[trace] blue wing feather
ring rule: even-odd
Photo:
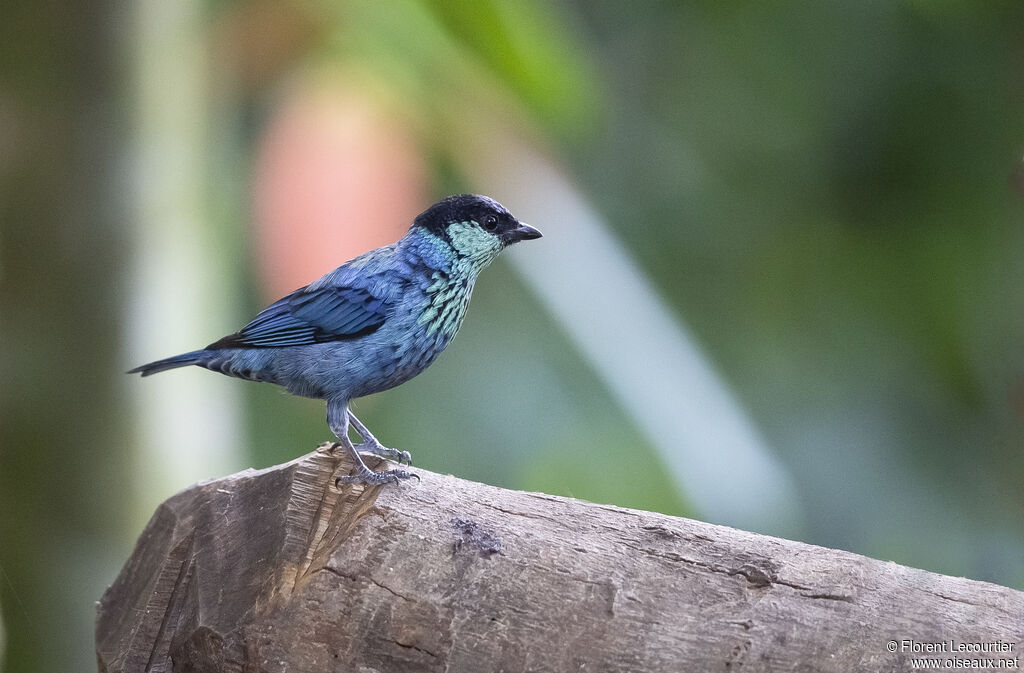
[[[304,288],[285,297],[263,310],[243,329],[212,344],[207,348],[255,348],[296,346],[357,338],[374,332],[384,324],[387,304],[374,296],[366,289],[362,287],[321,285],[315,289]]]

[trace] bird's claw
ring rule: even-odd
[[[373,454],[404,465],[412,465],[412,461],[410,452],[382,446],[378,443],[367,441],[354,446],[357,451]]]
[[[338,487],[342,484],[354,484],[361,483],[371,485],[381,485],[389,483],[398,483],[403,480],[411,478],[416,478],[418,482],[421,481],[419,475],[400,469],[394,469],[385,471],[377,472],[362,468],[360,468],[355,474],[351,475],[340,476],[335,479],[335,486]]]

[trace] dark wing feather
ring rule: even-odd
[[[384,324],[387,305],[363,288],[327,286],[311,291],[305,288],[283,298],[262,311],[243,329],[212,344],[207,348],[254,348],[296,346],[357,338],[374,332]]]

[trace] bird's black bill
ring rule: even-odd
[[[527,224],[520,222],[518,227],[507,232],[507,239],[509,243],[513,243],[525,240],[537,239],[542,237],[542,233],[537,229]]]

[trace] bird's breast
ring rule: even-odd
[[[355,396],[378,392],[401,384],[419,374],[431,364],[455,336],[465,315],[472,289],[472,281],[453,281],[439,271],[431,277],[431,282],[423,290],[410,292],[389,317],[385,327],[366,340],[367,358],[376,362],[355,391]]]
[[[472,281],[468,278],[452,278],[439,272],[434,274],[433,283],[426,288],[424,307],[417,321],[425,329],[428,336],[450,340],[458,330],[464,317],[472,291]]]

